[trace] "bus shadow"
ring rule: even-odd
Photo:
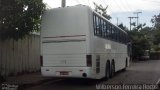
[[[121,73],[127,70],[121,70],[117,72],[116,72],[114,76],[111,78],[110,78],[107,80],[103,78],[101,79],[87,79],[83,78],[85,79],[79,78],[66,78],[59,82],[58,83],[62,85],[73,86],[93,86],[94,84],[94,86],[98,84],[100,84],[106,82],[107,82],[111,79],[115,77]]]
[[[122,73],[128,71],[126,69],[122,69],[122,70],[117,71],[114,76],[114,77]]]
[[[90,86],[95,85],[102,82],[103,80],[102,79],[98,80],[94,79],[65,79],[63,83],[65,84],[72,85],[76,86],[77,85]]]

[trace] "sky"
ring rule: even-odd
[[[137,15],[133,13],[136,12],[143,12],[139,14],[139,23],[144,24],[142,23],[146,23],[147,26],[152,26],[152,23],[150,22],[151,18],[155,15],[158,15],[160,12],[160,0],[66,0],[66,6],[73,6],[79,4],[86,5],[94,9],[95,7],[93,3],[94,2],[99,5],[101,4],[103,7],[107,7],[108,6],[107,10],[107,14],[111,15],[112,19],[110,20],[113,24],[117,24],[117,18],[118,20],[118,24],[122,23],[129,28],[129,18],[127,17],[136,17]],[[61,7],[61,0],[43,0],[43,2],[47,4],[50,8],[54,8]],[[136,22],[138,20],[136,19],[132,19],[132,22]]]

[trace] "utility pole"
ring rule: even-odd
[[[61,7],[65,7],[66,5],[66,0],[62,0],[61,5]]]
[[[134,14],[137,14],[137,28],[139,24],[139,14],[143,12],[134,12]]]
[[[130,32],[131,30],[131,25],[132,21],[131,20],[134,18],[138,18],[136,17],[127,17],[130,19]]]

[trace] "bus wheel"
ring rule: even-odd
[[[128,66],[128,59],[126,57],[126,60],[125,65],[127,69]]]
[[[106,69],[105,74],[105,80],[108,80],[110,76],[110,62],[108,60],[106,64],[106,68],[105,71]]]
[[[125,69],[124,67],[123,71],[126,71],[126,69],[128,66],[128,59],[126,57],[125,65]]]
[[[110,71],[110,77],[113,77],[115,74],[115,64],[114,59],[111,64],[111,71],[110,69],[111,73]]]

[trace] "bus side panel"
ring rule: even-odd
[[[105,38],[101,36],[98,36],[94,35],[94,30],[93,26],[94,27],[93,23],[93,13],[90,15],[92,15],[90,19],[92,19],[92,20],[89,21],[92,21],[90,25],[91,27],[90,31],[92,35],[90,35],[91,41],[91,46],[90,46],[93,57],[93,64],[92,62],[93,66],[92,65],[94,73],[94,74],[96,78],[103,78],[105,76],[106,66],[107,60],[109,60],[111,65],[112,60],[116,61],[115,62],[115,71],[118,71],[125,68],[126,64],[126,58],[128,58],[129,60],[127,53],[127,45],[119,42],[117,42],[108,38]],[[100,57],[100,70],[98,73],[97,70],[97,57]],[[112,25],[111,22],[110,25]]]

